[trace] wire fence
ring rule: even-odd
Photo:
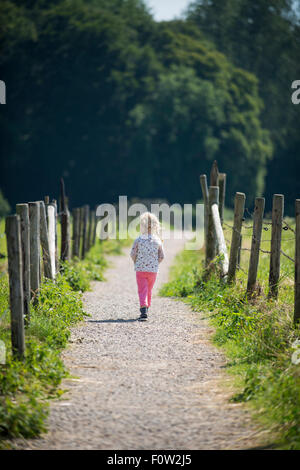
[[[278,300],[279,288],[287,279],[294,284],[294,320],[297,324],[300,320],[300,199],[295,200],[295,223],[283,216],[284,196],[277,194],[273,196],[272,218],[264,218],[265,199],[260,197],[255,199],[254,211],[250,210],[245,204],[246,197],[244,193],[236,193],[235,199],[233,223],[221,220],[221,216],[224,212],[224,208],[219,205],[224,204],[225,196],[219,199],[218,186],[218,181],[216,177],[216,162],[214,162],[213,175],[210,180],[210,184],[208,188],[206,175],[201,175],[200,179],[205,207],[205,262],[207,269],[217,263],[221,263],[218,255],[222,254],[224,259],[228,255],[228,269],[225,276],[223,267],[222,279],[230,283],[235,282],[238,270],[247,276],[247,295],[250,297],[262,289],[257,289],[259,276],[264,275],[264,284],[268,281],[268,298]],[[217,234],[219,227],[215,227],[215,217],[211,217],[215,210],[214,206],[218,206],[223,233]],[[223,238],[226,246],[220,246],[219,240]],[[262,272],[258,271],[263,264]]]
[[[58,212],[56,200],[49,201],[49,197],[45,196],[45,201],[37,201],[16,205],[16,214],[7,217],[5,227],[7,246],[8,267],[10,298],[10,302],[12,350],[14,355],[23,358],[25,353],[25,326],[30,324],[30,305],[37,301],[40,291],[41,279],[46,278],[55,281],[57,274],[63,267],[65,261],[83,259],[95,243],[97,222],[96,211],[90,210],[88,204],[80,208],[73,209],[71,227],[71,215],[68,209],[67,199],[64,192],[64,185],[61,181],[61,199],[60,208]],[[57,229],[60,221],[60,230]]]

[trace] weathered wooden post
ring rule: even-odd
[[[51,267],[50,254],[48,234],[48,231],[46,215],[45,205],[43,201],[40,201],[40,237],[42,249],[43,258],[44,274],[46,278],[50,279],[54,279]]]
[[[61,261],[65,261],[70,259],[70,215],[68,209],[66,209],[61,215]]]
[[[240,238],[240,240],[238,252],[237,265],[238,269],[240,269],[241,263],[241,257],[242,247],[242,243],[243,237],[241,233]]]
[[[208,220],[207,241],[206,256],[207,268],[211,264],[214,259],[216,255],[216,240],[214,224],[211,207],[215,204],[219,204],[219,186],[209,186],[209,205]]]
[[[219,210],[221,222],[221,223],[223,227],[224,215],[225,204],[226,186],[226,180],[227,176],[226,173],[219,173]]]
[[[28,204],[16,204],[16,211],[20,218],[21,241],[22,253],[22,266],[23,270],[22,274],[23,284],[23,291],[24,309],[25,323],[28,324],[30,320],[30,302],[31,298],[30,277],[30,234],[29,213],[29,209]]]
[[[73,241],[72,254],[73,258],[75,257],[79,257],[80,253],[80,208],[74,208],[72,213],[73,215]]]
[[[219,186],[219,174],[218,167],[216,159],[213,163],[210,174],[210,186]]]
[[[204,204],[204,227],[205,247],[205,252],[207,252],[207,240],[208,232],[207,234],[208,228],[208,224],[209,204],[209,195],[207,183],[207,178],[205,174],[201,174],[203,175],[200,175],[200,181],[202,192]],[[207,267],[208,263],[207,256],[205,256],[205,264]]]
[[[271,248],[270,260],[269,283],[269,292],[268,297],[276,299],[278,298],[278,285],[280,277],[280,267],[281,245],[282,225],[283,221],[284,205],[284,196],[276,193],[273,197],[272,218],[272,225]]]
[[[48,226],[48,213],[47,208],[50,203],[50,198],[48,195],[44,197],[45,208],[46,216],[47,228]]]
[[[261,197],[255,198],[255,206],[253,218],[253,229],[251,250],[248,275],[247,292],[250,296],[253,292],[256,286],[257,273],[258,269],[259,257],[261,238],[264,211],[265,203],[265,199]]]
[[[61,203],[60,201],[61,207],[61,261],[65,261],[70,259],[70,216],[67,205],[67,199],[65,193],[65,187],[63,178],[61,178]]]
[[[97,230],[97,224],[98,220],[97,213],[97,208],[98,206],[95,207],[94,215],[94,219],[93,236],[93,244],[94,246],[96,242]]]
[[[83,232],[84,216],[84,207],[80,207],[80,215],[79,232],[79,254],[80,258],[82,254],[83,236]]]
[[[57,202],[54,198],[51,203],[53,206],[55,210],[55,262],[56,274],[59,270],[59,265],[58,248],[58,236],[57,229],[58,215],[57,206]]]
[[[39,289],[40,283],[40,202],[29,202],[29,208],[30,230],[30,274],[31,294],[31,298],[36,298]]]
[[[243,193],[237,192],[235,196],[234,211],[234,220],[232,232],[231,244],[229,264],[228,277],[228,282],[231,282],[235,280],[236,273],[236,269],[239,262],[238,258],[239,258],[240,247],[242,224],[244,211],[245,201],[245,194]]]
[[[53,204],[49,204],[47,207],[48,221],[48,233],[49,247],[50,263],[51,269],[52,279],[55,279],[56,275],[56,251],[55,240],[56,226],[55,207]]]
[[[294,299],[294,323],[297,324],[300,322],[300,199],[295,200],[295,211],[296,223],[295,246],[295,278]]]
[[[89,206],[87,205],[86,204],[83,208],[82,235],[82,250],[81,255],[82,259],[84,259],[87,251],[87,230],[89,215]]]
[[[88,252],[91,247],[91,243],[92,229],[93,215],[93,211],[90,210],[89,213],[88,229],[87,240],[87,250]]]
[[[94,235],[93,237],[94,232],[95,216],[95,211],[93,210],[91,211],[90,222],[90,230],[89,241],[90,248],[94,245],[93,238],[94,240]]]
[[[24,357],[25,351],[24,320],[24,308],[23,285],[23,278],[22,255],[21,236],[20,219],[18,215],[14,215],[6,217],[6,234],[7,240],[8,262],[10,297],[11,329],[12,350],[14,355],[15,356],[21,359]]]
[[[86,211],[85,217],[86,221],[86,227],[85,244],[85,255],[88,252],[89,248],[89,225],[90,209],[89,205],[86,205],[85,211]]]
[[[66,206],[67,204],[65,190],[65,185],[64,180],[62,177],[60,180],[60,212],[65,212]]]

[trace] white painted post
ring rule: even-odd
[[[217,202],[211,206],[211,211],[214,228],[216,242],[217,254],[223,258],[220,261],[221,275],[222,279],[226,280],[228,272],[229,261],[226,243],[223,231],[219,212],[219,208]]]

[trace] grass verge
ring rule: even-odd
[[[268,441],[281,449],[300,449],[300,364],[291,358],[300,358],[300,348],[294,342],[300,338],[300,328],[293,325],[293,292],[292,269],[288,259],[283,259],[280,283],[279,301],[267,299],[269,258],[265,254],[261,256],[258,276],[259,282],[256,298],[249,300],[245,294],[247,278],[246,274],[250,255],[243,251],[241,265],[243,269],[238,272],[237,279],[232,286],[220,281],[216,273],[207,281],[203,281],[203,270],[204,252],[183,251],[178,256],[171,272],[170,282],[161,287],[160,295],[183,298],[196,311],[203,312],[215,329],[214,343],[224,350],[228,358],[227,371],[233,374],[237,392],[231,399],[236,402],[246,402],[251,406],[254,416],[268,437]],[[291,234],[283,234],[283,250],[292,257],[294,245],[290,240]],[[268,233],[264,233],[264,250],[269,250]],[[247,233],[245,229],[243,234],[244,244],[247,248]]]
[[[49,399],[58,397],[64,392],[59,386],[63,378],[69,375],[60,357],[61,350],[66,347],[70,336],[70,328],[87,315],[84,311],[82,300],[82,293],[90,288],[90,280],[104,280],[103,272],[107,265],[106,254],[120,254],[125,242],[118,240],[110,240],[102,243],[97,243],[89,252],[85,260],[81,261],[77,260],[65,263],[55,282],[48,280],[43,280],[36,305],[31,305],[31,315],[30,324],[26,329],[26,355],[24,360],[18,360],[13,357],[11,351],[9,299],[8,277],[5,271],[1,272],[0,283],[0,346],[6,345],[6,359],[4,364],[0,364],[0,448],[10,448],[9,439],[17,437],[30,438],[37,436],[47,430],[47,420]]]

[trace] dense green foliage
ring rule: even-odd
[[[187,19],[197,25],[206,36],[214,42],[218,50],[222,51],[235,65],[253,73],[259,79],[259,94],[264,103],[264,107],[261,117],[263,127],[270,131],[274,149],[274,159],[268,163],[266,183],[266,194],[279,193],[285,194],[288,208],[294,210],[294,199],[299,197],[299,179],[296,175],[300,170],[299,148],[300,144],[300,110],[299,106],[292,104],[291,97],[293,91],[290,86],[294,80],[300,80],[300,0],[196,0],[191,3]]]
[[[2,192],[0,189],[0,218],[2,218],[9,214],[9,213],[11,209],[9,204],[5,197],[4,197]]]
[[[231,286],[221,281],[214,275],[204,282],[202,266],[203,252],[184,251],[178,257],[173,269],[170,282],[164,285],[160,291],[161,295],[182,298],[191,305],[193,309],[203,313],[199,318],[207,318],[215,328],[214,343],[223,348],[228,356],[227,371],[234,375],[236,390],[231,399],[236,402],[246,402],[252,406],[254,413],[263,431],[263,445],[273,445],[278,448],[291,449],[300,449],[300,364],[293,363],[291,359],[295,349],[295,341],[300,338],[300,329],[294,327],[292,315],[293,309],[293,287],[291,262],[287,259],[283,260],[278,302],[267,300],[269,259],[267,255],[261,256],[258,279],[263,293],[250,301],[245,295],[247,277],[242,270],[238,272],[237,282]],[[284,235],[283,248],[293,257],[293,247],[289,241],[290,235]],[[243,253],[242,264],[243,270],[247,269],[249,258]],[[296,357],[300,357],[300,347],[298,346]],[[247,244],[247,229],[243,235]],[[264,237],[266,241],[269,235],[267,231]]]
[[[6,0],[1,3],[1,77],[7,84],[7,105],[1,107],[1,152],[4,157],[0,170],[4,193],[12,203],[38,199],[45,186],[49,194],[56,194],[58,177],[65,176],[71,206],[82,204],[82,186],[86,202],[92,203],[115,200],[117,195],[166,198],[171,202],[193,202],[200,197],[198,173],[208,171],[213,159],[217,158],[223,172],[234,169],[228,182],[230,194],[247,188],[248,202],[263,191],[266,164],[272,153],[272,143],[260,120],[263,103],[258,94],[258,82],[254,75],[233,65],[203,34],[196,23],[185,21],[156,23],[141,0],[69,0],[44,1]]]

